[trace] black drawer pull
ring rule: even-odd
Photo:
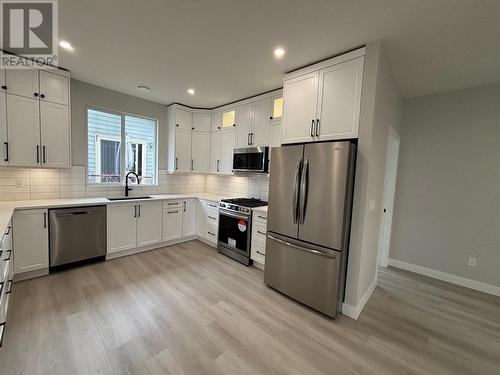
[[[167,211],[167,214],[175,213],[179,213],[179,210],[175,210],[177,211]]]
[[[209,219],[216,220],[216,218],[211,216],[208,216]]]
[[[8,235],[10,233],[11,227],[9,226],[8,225],[7,230],[4,235]]]
[[[265,256],[265,254],[260,252],[261,251],[256,251],[256,253],[261,255],[264,256]]]
[[[0,348],[2,347],[3,339],[5,331],[6,322],[0,324]]]
[[[7,250],[7,251],[9,254],[8,258],[6,259],[3,260],[5,261],[9,261],[11,259],[11,255],[12,251],[11,250]]]
[[[262,232],[258,230],[257,229],[257,233],[264,235],[266,235],[266,233]]]
[[[6,292],[6,294],[10,294],[12,291],[13,280],[12,279],[8,281],[9,285],[8,283],[8,288]]]
[[[267,220],[267,217],[264,217],[259,215],[256,217]]]
[[[4,282],[0,282],[0,297],[2,294],[5,283]]]
[[[215,236],[215,233],[210,232],[206,232],[210,235]]]

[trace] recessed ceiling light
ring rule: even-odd
[[[69,42],[62,40],[64,41],[60,41],[59,46],[67,50],[72,51],[74,50],[73,46]]]
[[[285,50],[281,47],[277,47],[274,51],[274,56],[278,59],[282,58],[284,55],[285,54]]]
[[[193,88],[189,88],[187,91],[190,95],[194,95],[195,94],[195,90]]]
[[[137,85],[137,89],[144,92],[149,92],[151,91],[149,87],[143,85],[139,85],[138,87]]]

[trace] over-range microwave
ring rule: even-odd
[[[250,148],[240,148],[234,149],[233,154],[233,171],[236,172],[268,173],[269,155],[269,147],[252,147]]]

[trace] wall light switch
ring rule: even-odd
[[[468,260],[468,266],[475,267],[476,267],[477,262],[477,258],[475,257],[469,257]]]
[[[375,209],[376,205],[376,200],[373,199],[369,201],[369,211],[373,211]]]

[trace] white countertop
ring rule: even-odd
[[[261,207],[256,207],[252,208],[253,211],[267,214],[268,210],[268,206],[259,206]]]
[[[141,201],[163,200],[195,198],[218,202],[226,197],[208,193],[196,193],[192,194],[177,194],[155,195],[151,195],[152,198],[144,199],[131,199],[119,201],[110,201],[105,198],[91,198],[69,199],[53,199],[35,200],[13,201],[8,201],[0,202],[0,233],[4,233],[13,214],[14,210],[31,209],[38,209],[57,208],[83,206],[119,204]]]

